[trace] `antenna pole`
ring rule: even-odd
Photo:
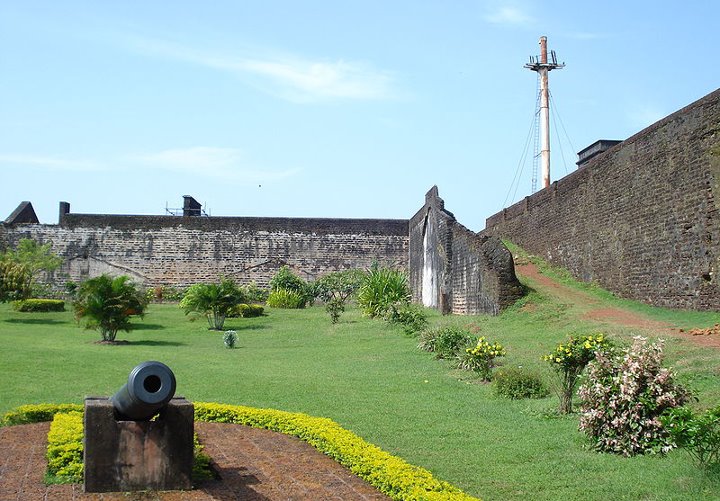
[[[547,188],[550,184],[550,134],[549,111],[549,83],[548,76],[550,70],[557,69],[561,69],[566,65],[557,63],[554,52],[552,52],[552,62],[548,62],[547,41],[547,36],[542,36],[539,41],[540,49],[540,56],[536,57],[530,56],[530,62],[524,66],[533,71],[537,72],[540,80],[540,127],[541,149],[541,163],[543,188]]]

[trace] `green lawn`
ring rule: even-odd
[[[494,396],[491,387],[415,348],[417,341],[384,322],[365,319],[352,307],[334,326],[320,306],[296,311],[269,309],[267,317],[227,320],[226,328],[238,331],[238,347],[232,351],[223,347],[222,333],[208,331],[205,321],[190,322],[175,305],[152,305],[136,331],[117,335],[131,343],[114,347],[94,343],[100,335],[77,327],[70,312],[35,314],[13,312],[8,305],[0,305],[0,369],[0,413],[22,404],[48,402],[82,402],[84,395],[112,395],[126,380],[128,373],[136,364],[146,360],[159,360],[171,366],[178,380],[178,394],[196,401],[212,401],[286,410],[331,418],[365,439],[485,500],[531,498],[574,500],[641,499],[652,500],[720,499],[720,482],[698,470],[682,450],[665,457],[624,458],[592,452],[577,429],[578,416],[558,417],[552,412],[556,405],[555,396],[533,401],[508,401]],[[558,304],[536,292],[499,317],[441,317],[432,313],[432,323],[459,323],[507,346],[505,364],[544,368],[539,357],[572,332],[594,332],[600,329],[617,338],[626,338],[637,332],[581,321],[570,306]],[[699,408],[720,404],[720,351],[701,349],[674,338],[667,343],[668,359],[697,391]],[[700,326],[712,317],[678,316],[679,325]]]

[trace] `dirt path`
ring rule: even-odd
[[[644,331],[650,334],[683,338],[701,346],[720,348],[720,326],[706,329],[699,329],[686,332],[667,323],[654,320],[642,314],[620,308],[609,306],[589,293],[566,286],[541,273],[533,263],[516,265],[516,273],[520,276],[528,279],[533,287],[543,293],[554,297],[563,303],[575,306],[583,312],[581,318]]]

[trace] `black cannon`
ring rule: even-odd
[[[130,372],[127,383],[116,393],[110,399],[120,419],[124,420],[143,421],[149,420],[165,407],[173,397],[176,389],[176,379],[171,369],[163,363],[155,361],[147,361],[138,365]]]

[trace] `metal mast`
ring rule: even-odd
[[[530,56],[530,62],[523,66],[538,73],[540,82],[540,127],[541,149],[541,163],[543,188],[550,186],[550,134],[549,111],[549,97],[548,72],[554,69],[561,69],[566,65],[557,63],[555,51],[551,51],[551,58],[550,62],[548,61],[547,40],[547,36],[542,36],[539,41],[540,49],[540,56]]]

